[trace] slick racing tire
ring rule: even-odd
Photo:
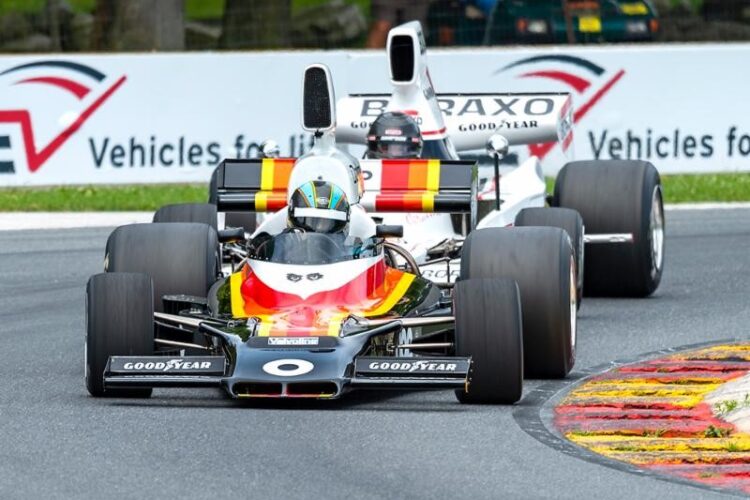
[[[462,250],[460,279],[495,278],[508,278],[517,282],[520,292],[522,312],[524,365],[526,376],[541,378],[564,378],[573,367],[575,358],[577,315],[575,259],[568,235],[562,229],[549,227],[521,227],[517,228],[487,228],[474,231],[466,239]]]
[[[215,205],[208,203],[191,203],[189,204],[172,204],[163,206],[156,211],[153,218],[153,222],[166,223],[202,223],[207,224],[217,231],[217,210]]]
[[[139,273],[103,273],[92,276],[87,283],[86,298],[85,382],[89,393],[96,397],[150,397],[152,390],[148,388],[142,389],[104,389],[103,376],[109,356],[124,355],[137,356],[152,355],[154,350],[153,291],[151,280],[147,275]]]
[[[128,272],[143,273],[151,277],[153,281],[154,311],[164,312],[162,297],[166,295],[191,295],[206,298],[208,289],[217,279],[219,272],[218,244],[216,231],[207,224],[189,223],[152,223],[121,226],[113,231],[107,241],[105,259],[105,272]]]
[[[580,308],[584,283],[584,232],[583,219],[576,210],[564,208],[556,208],[534,207],[522,209],[516,217],[515,222],[516,227],[540,226],[545,227],[557,227],[565,230],[570,238],[576,260],[576,295],[578,308]]]
[[[254,212],[224,212],[224,228],[234,227],[232,228],[243,227],[246,233],[250,234],[254,233],[257,228],[257,214]],[[217,191],[217,178],[218,166],[212,174],[209,186],[209,204],[216,205],[218,196]]]
[[[457,356],[471,356],[472,364],[468,390],[460,389],[455,392],[458,399],[461,403],[513,404],[521,398],[523,379],[523,346],[521,305],[518,287],[515,281],[508,279],[465,279],[457,282],[454,289],[454,312],[456,320],[455,341]]]
[[[608,296],[644,297],[654,293],[660,282],[664,265],[664,232],[665,224],[661,184],[658,172],[652,164],[644,161],[612,160],[608,161],[587,161],[568,163],[558,174],[553,201],[554,206],[576,209],[581,215],[588,235],[620,233],[633,234],[633,243],[605,243],[587,244],[585,251],[584,274],[584,290],[587,295]]]

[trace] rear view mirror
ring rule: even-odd
[[[488,155],[501,159],[507,156],[509,148],[509,141],[503,136],[499,134],[495,133],[487,140],[486,148]]]
[[[335,126],[335,99],[330,72],[327,66],[320,64],[314,64],[306,68],[303,79],[303,127],[306,131],[318,133],[332,130]]]
[[[376,237],[382,238],[386,238],[391,237],[399,238],[403,237],[403,225],[387,225],[381,224],[376,226]]]

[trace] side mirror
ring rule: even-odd
[[[261,144],[260,149],[261,154],[263,158],[280,158],[280,148],[277,142],[271,139],[267,139]]]
[[[509,143],[507,139],[502,135],[495,133],[487,140],[486,148],[488,155],[501,159],[507,156],[509,148]]]
[[[376,226],[376,237],[383,238],[394,237],[399,238],[403,237],[403,225],[388,225],[380,224]]]

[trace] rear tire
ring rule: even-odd
[[[154,350],[153,293],[151,280],[146,274],[126,273],[103,273],[92,276],[87,283],[85,365],[85,380],[87,389],[93,397],[150,397],[152,389],[104,389],[103,376],[109,356],[126,355],[133,356],[152,355]]]
[[[661,184],[658,172],[652,164],[644,161],[613,160],[609,161],[586,161],[569,163],[560,171],[555,185],[554,202],[556,206],[571,208],[577,210],[583,218],[587,234],[632,233],[634,243],[615,243],[591,244],[587,246],[584,267],[584,290],[587,295],[642,297],[652,294],[660,283],[664,262],[664,217]]]
[[[517,283],[508,279],[468,279],[457,282],[454,289],[454,312],[456,319],[455,343],[457,356],[472,356],[472,366],[468,390],[456,390],[456,396],[461,403],[510,404],[517,402],[522,397],[523,373],[523,346],[521,305]]]
[[[569,236],[562,229],[545,227],[520,227],[516,228],[487,228],[473,231],[465,241],[461,257],[461,279],[490,278],[507,278],[517,281],[520,292],[522,311],[525,376],[545,378],[564,378],[574,365],[577,321],[576,313],[575,264]]]
[[[172,204],[163,206],[156,211],[153,218],[153,222],[158,223],[200,223],[207,224],[217,231],[217,210],[215,205],[208,203],[192,203],[190,204]]]
[[[519,227],[555,227],[564,229],[570,238],[574,251],[576,266],[576,295],[578,308],[580,308],[584,283],[584,231],[583,220],[579,213],[573,209],[550,207],[535,207],[522,209],[516,217],[514,226]]]
[[[105,263],[105,272],[120,272],[143,273],[151,277],[153,281],[154,311],[164,312],[162,300],[163,295],[180,294],[206,297],[210,286],[216,281],[219,271],[218,243],[216,231],[206,224],[188,223],[153,223],[121,226],[113,231],[107,241]]]

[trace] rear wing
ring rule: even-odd
[[[448,135],[457,151],[484,149],[488,138],[494,133],[499,133],[506,138],[511,146],[560,141],[566,150],[572,139],[573,123],[571,95],[567,93],[480,93],[474,94],[465,93],[461,94],[436,94],[444,128],[437,130],[428,130],[422,126],[422,117],[419,110],[403,110],[412,114],[422,129],[423,140],[429,140],[433,137]],[[365,145],[367,133],[373,121],[390,106],[391,94],[355,94],[339,100],[337,108],[339,122],[336,131],[336,142]]]
[[[387,212],[442,213],[475,213],[478,187],[477,167],[475,162],[466,161],[414,160],[361,160],[364,194],[360,202],[367,211]],[[215,200],[219,211],[259,212],[278,211],[287,205],[287,188],[295,159],[226,159],[217,167]]]
[[[365,193],[361,202],[366,210],[376,212],[453,213],[476,213],[476,204],[478,188],[477,166],[475,162],[466,161],[416,160],[362,160],[360,164],[365,178]]]
[[[216,192],[212,194],[212,199],[216,200],[217,210],[221,212],[235,211],[240,212],[263,212],[280,210],[287,205],[287,188],[290,175],[296,159],[292,158],[276,159],[270,158],[259,160],[227,159],[221,162],[216,170]]]

